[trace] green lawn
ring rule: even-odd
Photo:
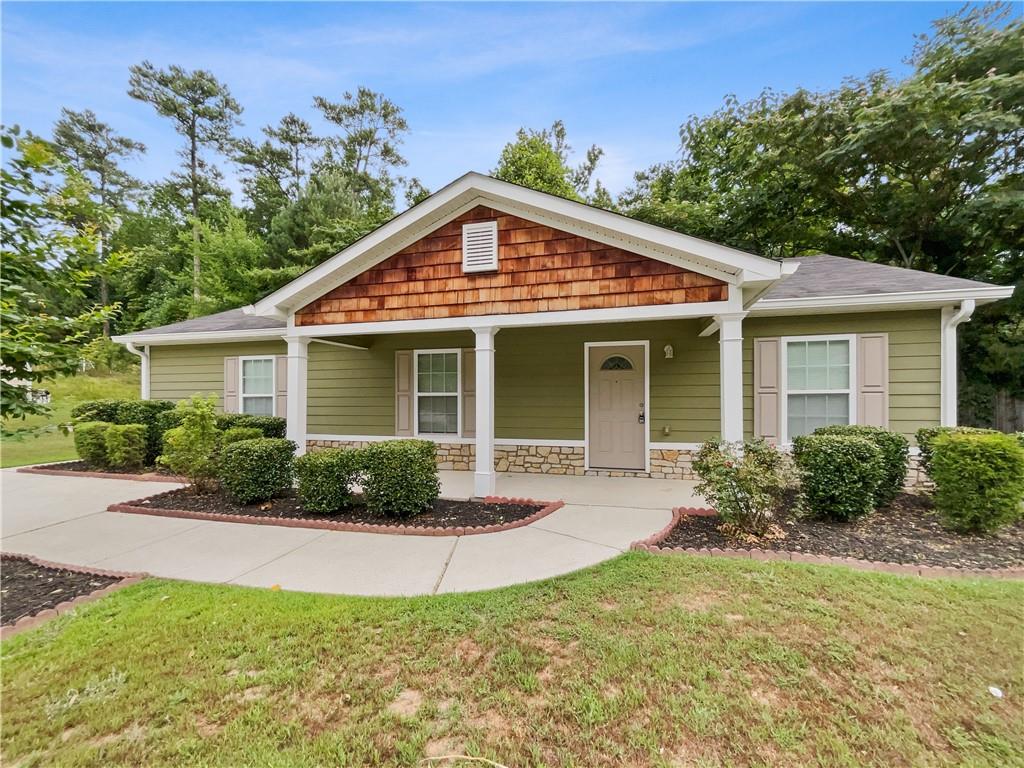
[[[1024,584],[1014,582],[925,580],[807,566],[633,553],[593,569],[544,583],[473,595],[412,599],[342,598],[151,580],[3,643],[2,761],[5,765],[134,766],[220,765],[330,766],[415,765],[427,755],[480,755],[507,766],[1024,765],[1024,650]],[[993,684],[1006,692],[1001,700],[988,693]]]
[[[49,426],[48,430],[36,436],[28,436],[21,439],[4,439],[0,448],[0,467],[10,467],[74,459],[76,456],[71,436],[61,433],[57,425],[70,421],[70,411],[78,403],[88,400],[107,398],[139,398],[139,375],[136,371],[131,373],[99,376],[87,375],[60,378],[41,387],[50,390],[52,411],[48,417],[32,417],[22,421],[14,421],[7,425],[11,429],[26,427]]]

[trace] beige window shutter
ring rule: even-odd
[[[462,354],[462,437],[475,437],[475,413],[476,409],[475,380],[476,376],[475,353],[474,349],[463,349]]]
[[[413,352],[409,350],[398,350],[395,354],[395,435],[405,437],[414,435],[413,422],[413,378],[414,374],[413,359]]]
[[[287,413],[287,405],[288,357],[284,355],[275,356],[275,414],[279,417],[286,417]]]
[[[884,333],[858,334],[857,341],[857,419],[859,424],[887,428],[889,423],[888,384],[889,380],[888,359],[888,334]]]
[[[226,413],[238,413],[240,409],[239,388],[239,382],[240,378],[239,369],[239,358],[236,356],[224,358],[224,377],[223,400],[223,411]]]
[[[753,342],[754,360],[753,372],[754,378],[753,404],[754,418],[754,436],[762,438],[773,444],[778,442],[781,432],[780,418],[782,343],[780,338],[755,338]]]

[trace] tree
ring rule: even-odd
[[[53,130],[53,142],[61,154],[80,175],[90,182],[95,202],[112,216],[98,216],[87,222],[98,234],[97,270],[99,281],[99,302],[103,307],[110,303],[109,283],[110,273],[108,262],[110,236],[117,214],[124,209],[128,194],[140,187],[140,182],[120,167],[119,162],[145,152],[145,146],[141,143],[116,134],[108,124],[101,122],[91,110],[78,112],[64,108]],[[103,322],[103,336],[110,337],[110,319]]]
[[[290,112],[282,118],[276,127],[266,126],[263,130],[268,137],[278,143],[279,147],[288,152],[288,169],[290,178],[287,185],[288,197],[293,201],[298,199],[303,186],[303,179],[307,176],[310,159],[309,152],[321,144],[322,140],[315,136],[309,123]]]
[[[603,153],[602,149],[594,145],[589,148],[583,162],[575,168],[567,164],[572,148],[567,142],[565,125],[559,119],[548,129],[537,130],[521,128],[516,135],[516,140],[505,145],[499,158],[498,164],[492,173],[496,178],[570,199],[586,201],[595,169]],[[611,199],[599,182],[595,191],[601,202],[607,204]]]
[[[200,229],[200,205],[204,198],[223,197],[219,183],[219,173],[202,158],[202,149],[213,148],[224,151],[228,144],[233,128],[240,123],[241,106],[233,99],[227,87],[218,81],[213,74],[203,70],[189,71],[174,65],[165,70],[156,69],[148,60],[130,68],[130,88],[128,92],[131,97],[151,104],[160,115],[172,119],[177,131],[187,139],[187,146],[181,151],[185,173],[175,178],[182,181],[188,193],[193,230],[193,301],[200,301],[201,269],[199,251]]]

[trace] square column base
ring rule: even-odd
[[[489,472],[474,472],[474,496],[482,498],[495,495],[496,487],[496,473],[493,471]]]

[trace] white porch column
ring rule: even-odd
[[[958,404],[957,329],[960,323],[968,321],[975,310],[975,301],[969,299],[961,302],[959,308],[945,307],[941,310],[940,361],[940,426],[958,426]]]
[[[475,422],[475,457],[474,496],[479,497],[494,495],[496,486],[496,474],[494,468],[494,339],[497,329],[490,327],[474,328],[476,377],[475,386],[476,405]]]
[[[720,407],[721,439],[730,442],[743,442],[743,412],[742,321],[746,312],[715,316],[719,326],[720,354]]]
[[[308,350],[309,338],[301,337],[285,337],[287,344],[287,390],[286,437],[297,444],[296,455],[303,455],[306,451],[307,419],[307,394]]]

